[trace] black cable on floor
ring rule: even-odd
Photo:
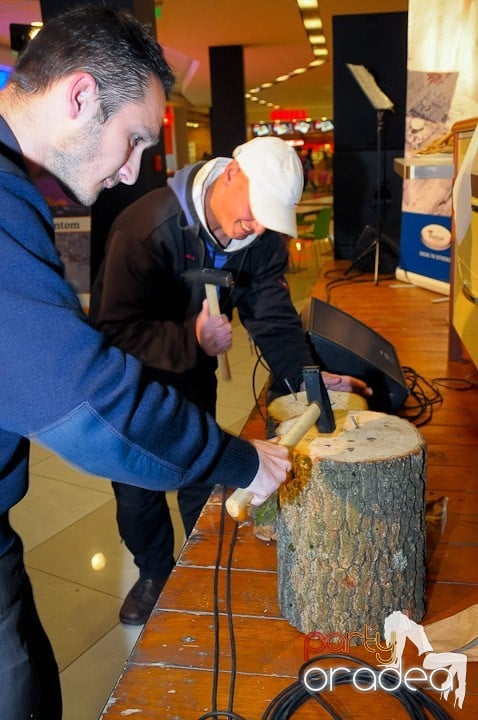
[[[434,408],[442,406],[443,401],[443,397],[434,381],[427,380],[412,368],[405,366],[401,369],[410,394],[405,404],[399,410],[397,414],[401,417],[413,422],[417,427],[421,426],[430,421],[433,415]]]
[[[413,368],[407,367],[402,367],[402,371],[407,385],[410,391],[410,397],[398,412],[400,416],[411,421],[417,426],[421,426],[430,421],[433,415],[434,409],[443,405],[443,397],[439,388],[442,387],[446,389],[461,392],[471,390],[477,387],[477,383],[471,380],[459,378],[447,377],[439,377],[428,380],[416,372]]]
[[[476,388],[478,385],[478,383],[472,380],[464,378],[442,377],[433,378],[432,382],[436,385],[446,388],[446,389],[460,391],[458,392],[467,391]]]
[[[232,561],[238,530],[238,523],[235,524],[230,543],[226,571],[226,611],[229,635],[229,643],[231,650],[231,665],[228,710],[217,710],[217,701],[219,670],[219,657],[220,647],[219,624],[219,576],[224,537],[226,489],[223,485],[221,496],[221,508],[220,523],[213,584],[214,648],[213,658],[214,658],[211,711],[201,716],[198,720],[224,719],[229,720],[247,720],[233,712],[236,670],[236,648],[232,616],[231,595]]]
[[[346,654],[326,654],[309,660],[301,666],[298,675],[299,679],[281,692],[270,704],[263,715],[261,720],[288,720],[293,717],[294,713],[307,702],[314,701],[318,703],[329,716],[336,720],[341,720],[341,717],[325,699],[322,694],[322,690],[314,690],[310,688],[314,668],[320,669],[318,664],[326,660],[337,660],[351,662],[360,667],[334,669],[333,679],[334,685],[351,685],[356,679],[355,673],[364,667],[376,680],[375,687],[379,687],[385,692],[399,702],[412,720],[426,720],[425,710],[436,720],[451,720],[450,716],[433,700],[418,687],[411,690],[401,685],[396,689],[396,674],[388,672],[384,669],[380,670],[366,662]],[[323,669],[319,678],[327,671]],[[307,683],[305,678],[307,672]]]
[[[367,274],[364,278],[364,273],[360,271],[354,271],[354,275],[345,275],[344,271],[340,269],[332,269],[324,273],[324,278],[332,278],[325,284],[326,297],[326,301],[330,303],[331,291],[338,286],[342,287],[348,285],[352,285],[366,283],[375,283],[375,278]],[[394,275],[388,275],[379,276],[379,281],[385,281],[394,279]]]
[[[228,556],[226,574],[226,608],[229,636],[229,640],[231,655],[230,685],[228,711],[232,713],[234,698],[237,661],[236,654],[236,648],[233,623],[233,617],[231,601],[232,562],[234,549],[237,538],[238,528],[238,523],[235,521]]]
[[[217,709],[217,696],[219,668],[219,598],[218,591],[220,562],[222,553],[224,534],[225,508],[225,486],[222,486],[222,498],[219,533],[213,583],[213,606],[214,628],[214,658],[213,679],[211,704],[212,712],[215,713]],[[199,720],[204,720],[208,717],[215,717],[215,715],[205,715]]]

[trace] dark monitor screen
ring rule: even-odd
[[[364,380],[373,390],[373,395],[368,401],[370,409],[386,412],[396,411],[402,406],[409,393],[395,349],[386,339],[350,315],[331,305],[316,298],[310,298],[303,310],[302,321],[318,365],[327,371],[356,377]]]

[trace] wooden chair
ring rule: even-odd
[[[317,215],[310,229],[299,230],[298,233],[297,241],[305,247],[309,246],[313,249],[317,271],[319,268],[319,260],[322,256],[323,252],[322,247],[326,244],[331,252],[333,249],[333,240],[330,232],[330,228],[332,216],[332,207],[323,207],[318,210]],[[299,257],[299,265],[300,263],[300,255]]]

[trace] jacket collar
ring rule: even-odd
[[[3,116],[0,116],[0,146],[1,166],[6,170],[23,177],[28,178],[27,168],[19,145],[12,131]]]

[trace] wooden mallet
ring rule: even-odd
[[[280,437],[278,444],[292,449],[319,418],[320,414],[320,408],[317,402],[312,402],[302,414],[297,419],[292,426],[284,435]],[[229,497],[226,501],[226,508],[230,516],[238,522],[245,520],[247,517],[247,506],[255,495],[244,488],[237,488]]]

